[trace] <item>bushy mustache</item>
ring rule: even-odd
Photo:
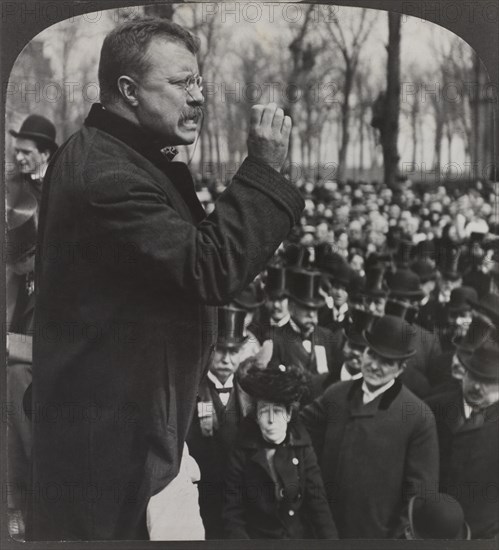
[[[202,107],[201,106],[197,106],[181,112],[181,120],[183,121],[188,120],[192,120],[191,119],[197,122],[204,116],[204,112]]]

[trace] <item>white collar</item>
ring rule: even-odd
[[[365,380],[362,385],[363,397],[363,403],[366,404],[372,401],[387,390],[394,385],[396,379],[392,379],[387,383],[374,391],[370,391],[367,387]]]
[[[277,321],[277,322],[270,318],[270,325],[273,326],[281,327],[287,324],[290,320],[290,315],[288,312],[288,314],[284,316],[281,320]]]
[[[216,389],[229,389],[233,387],[233,382],[234,376],[232,373],[223,385],[216,376],[210,371],[208,371],[208,375],[207,373],[208,378],[212,381]]]
[[[353,375],[348,371],[347,367],[343,363],[340,373],[340,380],[342,381],[355,380],[362,378],[362,372],[358,372],[357,374]]]
[[[345,315],[348,310],[348,303],[346,302],[343,304],[338,308],[335,307],[333,303],[333,308],[337,313],[341,315],[341,314]]]
[[[463,409],[465,418],[468,419],[471,415],[473,411],[473,408],[468,404],[464,398],[463,399]]]

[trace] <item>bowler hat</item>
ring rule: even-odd
[[[386,315],[391,315],[405,319],[409,309],[411,305],[407,302],[401,301],[394,299],[387,299],[385,306],[385,311],[384,309]]]
[[[37,236],[37,212],[38,204],[36,199],[29,190],[20,185],[11,185],[6,192],[6,211],[7,223],[6,246],[6,263],[15,263],[20,260],[23,256],[35,248]]]
[[[480,379],[495,381],[499,380],[499,345],[497,341],[490,340],[486,340],[470,354],[459,355],[459,358],[466,370],[467,370]]]
[[[314,308],[320,308],[325,304],[325,300],[320,293],[321,272],[308,270],[295,268],[296,269],[288,269],[286,277],[287,281],[287,290],[289,298],[302,305]]]
[[[55,140],[56,136],[56,128],[46,117],[34,114],[28,116],[24,121],[19,131],[9,130],[10,134],[17,138],[22,138],[31,139],[47,146],[51,149],[52,152],[56,150],[58,146]]]
[[[450,299],[448,305],[448,311],[455,313],[462,313],[471,310],[470,300],[477,301],[478,297],[476,290],[470,287],[466,286],[462,286],[452,290],[450,295]]]
[[[492,333],[494,329],[494,326],[481,316],[474,315],[465,335],[456,337],[453,338],[452,342],[456,347],[458,352],[466,352],[470,353],[488,338]]]
[[[409,502],[408,511],[409,522],[412,535],[416,539],[432,539],[469,540],[471,536],[470,528],[465,521],[463,509],[457,500],[449,495],[439,493],[430,499],[419,496],[413,496]]]
[[[387,296],[388,292],[388,288],[385,281],[384,276],[384,268],[377,266],[373,266],[366,271],[366,277],[364,289],[363,293],[369,297],[383,297]]]
[[[343,257],[337,254],[329,254],[324,256],[320,268],[332,283],[340,284],[341,285],[348,289],[352,280],[352,270]]]
[[[424,293],[421,288],[420,284],[420,280],[416,273],[415,273],[409,269],[401,269],[387,275],[387,280],[389,291],[389,295],[396,298],[421,299],[424,297]]]
[[[238,347],[246,341],[247,337],[244,336],[244,322],[246,314],[246,310],[228,306],[218,307],[218,328],[217,345],[225,347]]]
[[[499,325],[499,296],[494,293],[488,293],[479,300],[470,299],[469,302],[473,309],[488,316],[494,323],[494,324]]]
[[[348,341],[352,344],[358,346],[367,347],[368,343],[363,332],[371,330],[373,324],[378,317],[370,311],[366,309],[357,307],[353,307],[349,309],[351,322],[345,330]]]
[[[265,300],[262,288],[258,283],[252,282],[241,292],[232,300],[235,305],[240,308],[251,311],[257,308],[263,304]]]
[[[425,283],[429,281],[436,280],[437,275],[437,271],[433,262],[427,259],[417,259],[410,264],[410,269],[418,275],[420,279],[421,283]]]
[[[274,300],[283,299],[286,295],[286,271],[283,267],[277,266],[268,266],[267,270],[267,274],[265,288],[265,292],[269,299]]]
[[[412,345],[415,334],[415,329],[408,323],[404,319],[390,315],[385,315],[376,322],[370,331],[364,331],[363,335],[367,341],[370,348],[377,354],[386,359],[401,360],[406,359],[414,355],[415,351]]]
[[[292,365],[286,366],[275,361],[271,361],[266,368],[262,368],[257,363],[256,358],[252,357],[245,360],[242,364],[239,370],[238,381],[243,390],[255,400],[261,399],[270,402],[287,406],[298,402],[306,395],[309,390],[309,377],[304,369],[298,366]]]

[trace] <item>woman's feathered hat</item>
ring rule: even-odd
[[[252,357],[245,360],[238,369],[237,376],[238,381],[243,390],[255,400],[263,400],[288,406],[298,402],[305,397],[309,390],[309,376],[303,368],[293,365],[287,366],[271,361],[266,368],[263,368],[256,357]]]

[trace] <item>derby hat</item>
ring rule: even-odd
[[[272,300],[278,300],[286,297],[286,271],[283,267],[277,266],[268,266],[265,287],[264,291],[268,298]]]
[[[245,360],[238,371],[237,380],[243,390],[255,400],[264,400],[272,403],[281,404],[287,406],[298,403],[309,392],[309,376],[303,368],[293,365],[287,366],[271,361],[265,369],[258,365],[255,356]]]
[[[421,299],[424,297],[424,293],[421,288],[419,276],[409,269],[401,269],[387,275],[387,280],[390,297],[415,300]]]
[[[247,338],[244,334],[244,322],[246,314],[245,310],[229,306],[218,307],[218,326],[217,345],[224,347],[237,347],[243,344]]]
[[[488,293],[479,300],[480,301],[471,299],[469,302],[473,309],[480,313],[484,314],[492,320],[494,324],[499,325],[499,296],[494,293]]]
[[[23,122],[19,131],[9,130],[11,135],[17,138],[21,138],[30,139],[34,141],[47,146],[53,153],[57,148],[58,146],[55,140],[56,138],[56,128],[48,119],[42,116],[34,114],[35,115],[29,115]]]
[[[406,359],[414,355],[415,349],[412,347],[415,334],[415,330],[411,325],[401,318],[390,315],[385,315],[375,323],[370,331],[364,331],[363,335],[367,342],[370,349],[380,356],[386,359],[397,360],[401,360]]]
[[[387,299],[385,306],[385,314],[395,316],[400,318],[405,319],[407,314],[410,307],[409,303],[401,301],[394,299]]]
[[[429,281],[436,280],[437,276],[437,271],[434,264],[431,260],[421,258],[414,261],[410,264],[410,269],[418,275],[420,279],[421,283],[425,283]]]
[[[239,308],[252,311],[258,308],[264,303],[265,299],[262,288],[258,283],[252,282],[241,292],[237,296],[233,298],[232,302]]]
[[[322,263],[320,267],[321,271],[325,274],[333,285],[338,284],[348,289],[352,281],[352,270],[343,257],[338,254],[333,253],[327,255],[322,258]]]
[[[20,260],[28,253],[34,249],[36,245],[37,235],[37,214],[38,204],[36,199],[30,191],[21,185],[10,185],[6,193],[6,213],[7,223],[6,246],[6,262],[10,264],[15,263]]]
[[[459,359],[467,371],[471,372],[474,376],[480,379],[490,381],[499,381],[499,344],[497,341],[489,340],[485,340],[479,347],[475,348],[471,354],[465,354],[459,355]]]
[[[473,316],[472,320],[465,335],[456,337],[453,338],[452,342],[456,347],[459,353],[463,352],[466,353],[470,353],[479,346],[487,339],[491,336],[494,330],[494,326],[481,316]]]
[[[449,495],[440,493],[430,499],[419,496],[413,496],[409,502],[408,511],[409,522],[412,536],[416,539],[432,539],[467,540],[471,539],[471,534],[470,529],[464,518],[464,513],[462,508],[458,501]]]
[[[320,272],[296,268],[287,270],[286,278],[287,282],[287,292],[289,297],[296,302],[307,307],[319,308],[325,305],[325,300],[320,291],[321,280],[322,276]]]
[[[462,286],[452,290],[450,295],[450,299],[448,305],[448,310],[453,313],[463,313],[471,310],[471,306],[470,301],[477,301],[478,297],[477,293],[475,289],[467,286]]]
[[[384,276],[385,271],[382,267],[374,266],[366,270],[366,276],[364,289],[363,294],[369,297],[383,297],[387,296],[388,292],[388,288],[385,281]]]
[[[363,332],[371,330],[373,324],[378,317],[370,311],[363,308],[353,307],[349,309],[351,322],[344,331],[350,344],[362,347],[367,347],[368,343]]]

